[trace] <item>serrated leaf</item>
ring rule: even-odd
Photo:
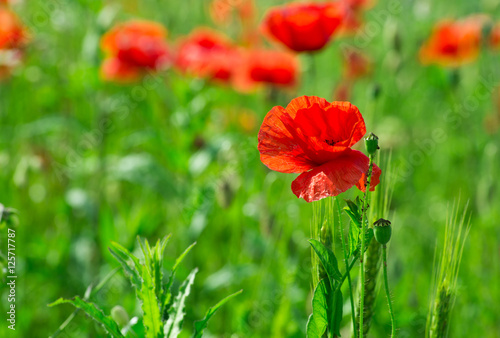
[[[170,290],[173,283],[174,277],[178,267],[182,261],[183,261],[186,256],[196,244],[196,242],[194,242],[187,248],[184,251],[176,260],[171,272],[170,277],[165,288],[165,293],[163,299],[162,298],[163,309],[169,304],[171,297],[171,292]]]
[[[159,304],[156,295],[154,283],[149,271],[146,267],[143,267],[141,274],[143,281],[141,290],[138,295],[142,302],[143,318],[143,322],[146,329],[146,337],[156,338],[157,337],[163,337],[162,332],[162,322],[160,312]]]
[[[185,303],[186,299],[189,294],[197,272],[198,270],[196,267],[188,276],[185,281],[181,285],[178,293],[171,307],[168,311],[169,317],[164,327],[164,333],[165,337],[170,338],[176,338],[181,331],[182,326],[185,313],[184,312]]]
[[[111,241],[111,245],[108,249],[113,256],[120,264],[129,278],[133,287],[135,287],[137,291],[141,289],[142,282],[139,271],[141,269],[141,265],[138,259],[134,256],[126,249],[117,243]]]
[[[337,260],[334,253],[320,242],[311,238],[309,241],[314,250],[318,256],[324,268],[332,283],[334,280],[339,281],[342,279],[342,275],[339,270]]]
[[[243,290],[239,291],[234,293],[226,297],[220,301],[214,306],[209,309],[203,319],[194,323],[195,331],[193,335],[194,338],[201,338],[204,330],[207,326],[208,322],[218,309],[228,301],[234,297],[240,294]]]
[[[322,279],[318,284],[314,292],[312,303],[313,312],[310,316],[307,323],[306,330],[308,338],[321,338],[327,329],[328,325],[328,314],[327,287],[325,279]]]
[[[164,304],[163,303],[165,297],[163,285],[163,258],[165,249],[168,242],[171,236],[172,235],[168,235],[161,240],[162,241],[158,240],[157,243],[153,249],[153,258],[152,262],[154,266],[152,267],[153,273],[153,277],[156,293],[157,298],[160,304]]]
[[[106,316],[102,310],[96,304],[89,302],[84,301],[77,296],[71,300],[61,298],[50,304],[49,305],[50,307],[61,304],[67,303],[71,304],[77,308],[82,310],[94,320],[104,327],[107,333],[115,337],[124,337],[121,333],[119,328],[117,324],[110,316]]]

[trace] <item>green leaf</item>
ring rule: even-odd
[[[115,242],[111,242],[111,246],[108,248],[110,252],[113,256],[120,264],[123,268],[126,274],[129,278],[131,282],[132,286],[134,286],[138,292],[141,288],[142,281],[139,272],[142,268],[142,267],[138,259],[133,255],[126,249],[119,244]],[[131,265],[130,261],[133,263]]]
[[[312,303],[313,312],[310,316],[306,326],[307,338],[321,338],[326,330],[328,326],[328,313],[327,288],[325,279],[322,279],[318,284],[314,292]]]
[[[353,223],[355,222],[350,222],[349,231],[349,240],[348,242],[349,246],[348,257],[351,257],[358,247],[359,243],[359,240],[360,230],[358,226]]]
[[[170,290],[173,283],[174,277],[178,267],[185,257],[191,250],[196,244],[196,242],[194,242],[177,258],[172,270],[170,277],[167,284],[165,288],[166,292],[162,300],[162,305],[163,303],[162,309],[163,309],[169,304],[171,297],[171,292]]]
[[[337,260],[334,253],[317,240],[311,239],[309,241],[314,250],[318,256],[332,283],[332,285],[334,280],[339,281],[342,279],[342,275],[339,270]]]
[[[174,338],[178,336],[181,331],[182,326],[184,317],[184,311],[185,303],[186,299],[190,292],[191,286],[194,282],[195,276],[198,270],[196,267],[189,275],[180,287],[179,291],[171,307],[168,311],[169,317],[164,327],[164,333],[165,337],[169,338],[173,337]]]
[[[228,301],[234,297],[240,294],[243,290],[239,291],[234,293],[226,297],[220,301],[214,306],[209,309],[203,319],[194,323],[195,331],[193,337],[195,338],[201,338],[204,330],[207,326],[208,322],[218,309]]]
[[[348,207],[344,207],[343,209],[352,221],[356,226],[361,227],[361,217],[357,214],[353,213]]]
[[[165,298],[165,294],[163,286],[163,261],[164,251],[169,240],[172,235],[168,235],[161,240],[162,241],[158,240],[153,250],[153,257],[152,261],[153,267],[152,266],[153,275],[153,279],[156,292],[156,296],[159,302],[159,304],[163,304],[164,298]],[[163,311],[160,312],[163,313]]]
[[[341,322],[343,314],[343,299],[342,295],[340,288],[334,293],[333,298],[329,304],[329,308],[332,311],[329,311],[330,317],[330,331],[334,336],[340,337]]]
[[[177,258],[175,263],[173,267],[173,271],[176,271],[178,267],[185,257],[197,243],[195,242],[194,242]]]
[[[142,305],[143,315],[143,322],[146,329],[146,337],[156,338],[157,337],[162,337],[162,324],[159,305],[155,290],[154,282],[149,270],[145,267],[143,267],[141,274],[143,281],[141,290],[139,294],[138,294],[143,303]]]
[[[89,302],[83,300],[77,296],[73,299],[69,300],[61,298],[50,304],[49,305],[50,307],[61,304],[65,303],[69,303],[77,308],[82,310],[88,314],[91,318],[103,326],[107,333],[114,337],[124,337],[121,333],[119,328],[117,324],[110,316],[106,316],[102,310],[96,304]]]

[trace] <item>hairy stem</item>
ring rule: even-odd
[[[365,295],[364,290],[365,277],[364,264],[365,240],[366,226],[365,222],[366,218],[366,213],[368,194],[370,188],[370,184],[373,165],[373,157],[371,154],[369,157],[369,166],[367,174],[367,183],[365,189],[362,212],[362,224],[361,241],[360,264],[361,293],[360,296],[360,308],[359,315],[360,321],[359,332],[359,336],[363,338],[363,321],[364,303],[364,299]]]
[[[382,251],[383,261],[383,273],[385,288],[389,309],[391,320],[391,337],[395,337],[395,319],[390,296],[387,273],[387,250],[386,245],[383,245]]]

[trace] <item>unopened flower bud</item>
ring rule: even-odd
[[[378,242],[383,245],[387,244],[389,241],[391,237],[392,231],[391,226],[391,222],[382,218],[381,218],[375,222],[374,223],[374,236],[377,241]]]
[[[375,134],[371,133],[370,134],[366,139],[365,137],[365,146],[367,151],[369,155],[374,155],[379,148],[378,143],[378,138]]]
[[[111,316],[112,318],[118,325],[121,328],[125,327],[129,322],[129,318],[127,313],[125,309],[121,306],[117,305],[118,306],[114,306],[111,310]]]

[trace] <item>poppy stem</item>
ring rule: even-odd
[[[344,253],[344,260],[346,268],[346,273],[348,280],[349,293],[350,297],[352,323],[353,327],[354,337],[357,338],[357,333],[356,329],[355,318],[354,299],[352,289],[352,285],[349,266],[348,259],[348,251],[346,247],[341,220],[340,204],[339,203],[338,198],[334,198],[336,202],[338,213],[339,234],[341,238],[342,249]]]
[[[362,228],[361,237],[361,250],[359,260],[360,258],[360,278],[361,282],[360,293],[360,298],[359,321],[359,337],[364,337],[363,322],[364,308],[365,286],[365,280],[364,259],[365,247],[366,221],[366,214],[368,194],[370,187],[371,178],[373,166],[373,154],[369,154],[369,167],[366,176],[367,177],[366,182],[365,193],[363,202],[362,215],[362,220],[361,224]]]
[[[383,250],[382,254],[383,256],[383,273],[385,289],[387,299],[388,303],[391,320],[391,337],[395,337],[395,319],[391,301],[387,274],[387,249],[385,243],[382,248]]]

